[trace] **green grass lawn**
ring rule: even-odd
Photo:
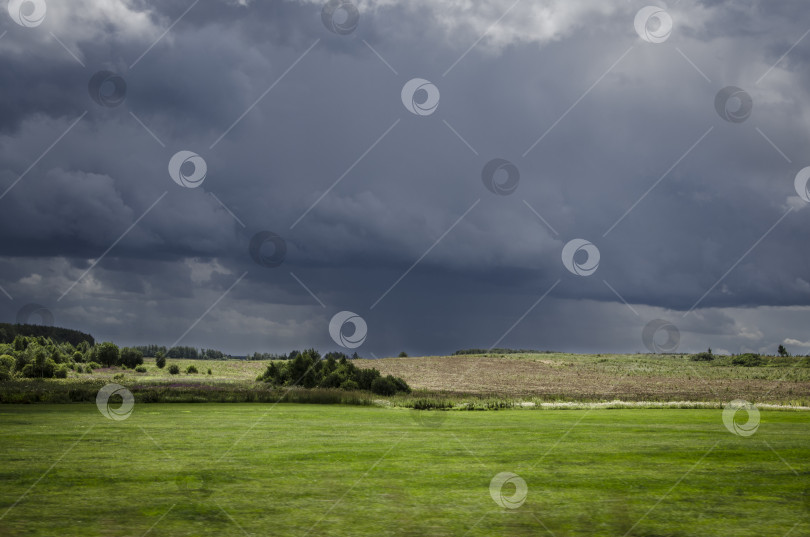
[[[138,404],[129,418],[119,422],[104,418],[93,404],[0,406],[0,536],[85,536],[405,535],[422,536],[547,535],[664,536],[706,535],[795,537],[810,534],[810,505],[805,494],[810,484],[810,413],[762,411],[759,430],[747,439],[727,432],[719,410],[521,410],[416,414],[408,409],[284,404]],[[498,472],[515,472],[529,487],[525,503],[517,509],[500,508],[490,496],[490,481]]]

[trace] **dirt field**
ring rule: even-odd
[[[693,362],[683,356],[542,354],[538,355],[465,356],[404,358],[386,358],[378,360],[359,360],[358,365],[378,368],[382,373],[403,377],[414,389],[437,391],[454,394],[530,397],[566,400],[595,400],[616,399],[632,401],[727,401],[740,398],[752,401],[804,404],[810,401],[810,370],[804,367],[782,366],[752,367],[720,367],[703,362]]]

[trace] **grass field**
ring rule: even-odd
[[[810,536],[810,479],[810,413],[763,410],[759,430],[747,439],[726,430],[719,410],[607,410],[451,412],[420,412],[396,408],[279,404],[137,404],[129,418],[119,422],[103,417],[94,404],[0,406],[0,536],[112,536],[379,535],[428,536],[456,535],[753,536]],[[517,509],[502,508],[490,496],[490,480],[500,472],[515,472],[528,484],[526,502]]]

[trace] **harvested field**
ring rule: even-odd
[[[763,402],[778,402],[803,405],[810,402],[810,369],[797,366],[798,362],[758,367],[719,366],[709,363],[691,361],[685,356],[536,354],[532,355],[486,355],[379,359],[358,361],[358,365],[378,368],[382,373],[403,377],[414,389],[456,395],[498,396],[563,400],[692,401],[727,401],[739,398]]]

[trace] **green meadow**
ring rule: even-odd
[[[2,405],[0,413],[0,536],[304,536],[308,535],[429,536],[455,535],[758,536],[810,535],[810,413],[793,411],[762,411],[758,431],[746,438],[728,432],[718,409],[549,410],[523,409],[478,412],[426,411],[370,406],[271,404],[137,404],[129,418],[118,421],[104,417],[94,404]],[[525,502],[500,506],[490,494],[491,480],[501,472],[512,472],[526,483]],[[514,480],[494,492],[510,501],[519,490]]]

